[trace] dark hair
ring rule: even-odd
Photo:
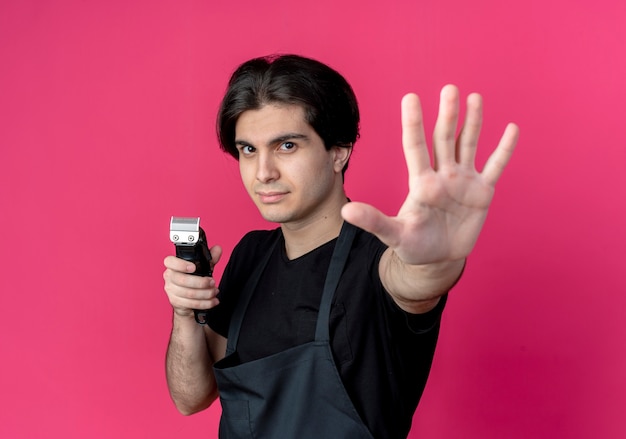
[[[245,111],[259,109],[268,104],[275,103],[301,106],[304,110],[306,122],[313,128],[323,141],[327,150],[334,146],[347,147],[353,146],[359,136],[359,112],[356,97],[350,85],[341,74],[319,61],[296,55],[270,55],[249,60],[238,67],[231,77],[217,117],[217,133],[221,149],[238,159],[238,151],[235,144],[235,126],[240,115]]]

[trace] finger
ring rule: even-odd
[[[400,236],[401,229],[401,225],[372,206],[364,203],[354,202],[350,202],[343,206],[341,213],[344,219],[350,223],[377,236],[383,242],[389,246],[394,247],[398,244],[396,237]]]
[[[215,299],[214,298],[218,295],[219,291],[217,288],[206,288],[202,289],[188,288],[177,285],[172,283],[168,283],[165,287],[166,291],[171,298],[175,298],[180,301],[191,300],[202,301]]]
[[[422,112],[419,97],[412,93],[404,96],[401,102],[402,142],[409,175],[409,177],[418,175],[425,170],[430,169],[431,165],[425,137]]]
[[[482,174],[488,184],[495,185],[500,177],[511,157],[513,153],[519,137],[519,129],[517,125],[511,122],[506,128],[495,151],[491,155],[488,159],[484,167]]]
[[[185,260],[174,256],[167,256],[164,260],[164,264],[166,268],[176,271],[186,273],[192,273],[197,269],[194,263]]]
[[[216,245],[210,248],[211,260],[212,267],[213,267],[218,263],[221,258],[223,252],[221,247],[222,246]]]
[[[216,290],[191,290],[168,288],[166,291],[169,300],[172,307],[187,314],[189,310],[196,309],[209,309],[219,304],[219,301]]]
[[[177,276],[186,276],[194,282],[198,280],[205,280],[209,279],[196,276],[188,275],[168,270],[164,274],[165,282],[165,291],[172,306],[175,310],[182,311],[186,314],[192,309],[208,309],[215,306],[220,302],[217,297],[219,290],[213,286],[209,288],[189,288],[176,283],[173,277]]]
[[[473,169],[475,161],[477,145],[482,125],[482,98],[479,94],[473,93],[467,97],[467,111],[463,127],[459,136],[457,148],[457,154],[456,161],[462,165]]]
[[[433,137],[433,150],[435,169],[439,169],[442,165],[454,162],[456,157],[455,148],[456,144],[455,139],[459,113],[459,93],[457,87],[453,85],[447,85],[443,87],[440,96],[440,101],[438,117],[435,126]]]
[[[211,277],[194,275],[181,272],[170,269],[166,269],[163,274],[166,284],[188,289],[194,289],[201,290],[215,288],[216,284],[215,280]]]

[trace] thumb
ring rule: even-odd
[[[210,248],[211,259],[211,263],[213,267],[214,266],[218,263],[221,258],[222,254],[222,250],[221,246],[217,245],[216,245]]]
[[[375,235],[384,243],[390,247],[396,247],[398,243],[402,227],[394,218],[389,217],[374,207],[365,203],[355,202],[351,202],[343,206],[341,212],[343,219],[354,225]]]

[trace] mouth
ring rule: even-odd
[[[260,201],[264,204],[274,204],[279,202],[287,196],[287,192],[270,191],[266,192],[261,191],[257,191],[256,194]]]

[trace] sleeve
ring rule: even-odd
[[[420,334],[431,331],[439,326],[444,308],[446,304],[448,296],[446,292],[440,299],[437,305],[431,310],[425,313],[419,314],[412,314],[401,310],[405,316],[407,325],[412,332],[416,334]]]

